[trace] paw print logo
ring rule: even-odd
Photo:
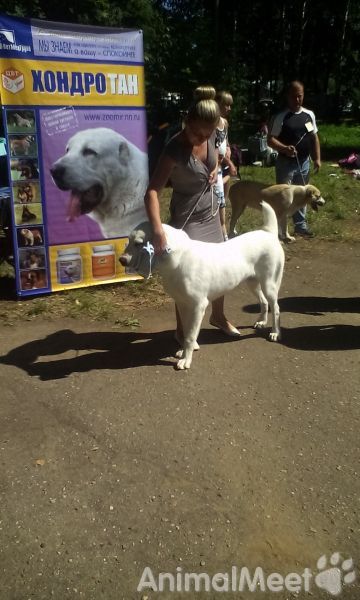
[[[336,552],[331,555],[328,563],[326,555],[321,556],[317,562],[317,567],[320,572],[315,578],[315,582],[318,587],[325,590],[332,595],[336,596],[340,594],[344,585],[347,585],[354,582],[356,578],[355,570],[353,570],[354,564],[352,558],[342,561],[340,554]]]

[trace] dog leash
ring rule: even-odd
[[[305,179],[302,172],[300,163],[297,152],[296,155],[295,155],[298,167],[303,183],[304,187],[306,184]],[[307,130],[301,137],[295,145],[295,148],[303,139],[309,132]]]
[[[305,179],[302,172],[300,162],[297,154],[296,153],[296,157],[298,168],[298,169],[300,173],[303,183],[304,187],[306,184]]]
[[[155,255],[154,246],[149,241],[142,247],[139,258],[134,270],[146,279],[151,278],[157,257]],[[211,216],[215,217],[219,209],[219,203],[215,212],[213,212],[213,185],[207,182],[204,188],[197,199],[192,209],[185,220],[185,221],[180,229],[183,230],[194,212],[200,201],[208,190],[211,189]],[[172,251],[170,247],[166,247],[163,253],[168,254]]]
[[[180,229],[183,230],[194,212],[196,209],[200,201],[208,190],[211,190],[211,217],[215,217],[219,209],[219,204],[218,202],[217,208],[215,212],[213,212],[213,184],[209,184],[209,182],[206,182],[206,184],[204,188],[197,199],[195,204],[188,215],[185,221]]]
[[[137,263],[134,268],[135,271],[141,275],[145,279],[150,279],[152,276],[156,260],[155,252],[153,244],[149,240],[141,249]],[[212,216],[216,216],[217,212],[213,213],[213,192],[212,187],[207,181],[206,185],[200,194],[195,204],[190,212],[187,217],[181,229],[183,230],[204,195],[211,186],[212,196]],[[163,254],[169,254],[171,251],[171,247],[166,247]]]

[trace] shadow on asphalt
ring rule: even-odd
[[[35,376],[45,381],[65,378],[75,372],[88,372],[101,369],[116,370],[155,365],[160,366],[175,366],[175,354],[178,348],[173,336],[173,329],[155,333],[131,332],[97,332],[77,333],[67,329],[52,334],[42,339],[34,340],[11,350],[0,358],[0,364],[12,365],[22,369],[31,376]],[[360,348],[360,326],[337,324],[336,325],[306,326],[282,329],[282,345],[289,348],[306,351],[342,351]],[[202,329],[199,338],[200,345],[235,343],[260,336],[267,337],[268,329],[260,331],[242,335],[240,339],[230,338],[213,329]]]
[[[281,344],[289,348],[306,351],[340,351],[351,350],[360,348],[360,326],[356,326],[343,324],[330,324],[332,325],[310,326],[295,327],[290,329],[282,328],[282,337]]]
[[[300,350],[325,351],[352,350],[360,348],[360,326],[343,324],[325,324],[296,327],[290,329],[282,328],[282,338],[281,343],[287,347]],[[289,312],[315,316],[326,317],[326,313],[360,313],[360,298],[356,297],[343,298],[317,297],[290,297],[279,299],[280,313]],[[258,312],[258,304],[252,304],[241,307],[244,312],[255,314]]]
[[[316,316],[320,316],[326,313],[338,312],[341,313],[360,313],[360,298],[358,297],[341,298],[327,297],[305,296],[307,297],[287,297],[279,299],[279,304],[281,312],[291,312]],[[257,313],[259,309],[258,304],[251,304],[243,307],[244,312],[253,313]]]
[[[175,354],[178,349],[178,345],[173,338],[174,330],[155,333],[129,332],[98,332],[76,333],[71,330],[61,330],[42,339],[34,340],[11,350],[8,354],[0,357],[0,364],[12,365],[21,368],[31,376],[36,376],[43,380],[54,380],[64,378],[75,372],[89,372],[93,370],[108,369],[125,369],[137,367],[154,365],[161,366],[175,366]],[[205,329],[200,332],[199,340],[200,344],[218,344],[226,342],[232,343],[239,340],[230,338],[213,329]],[[253,332],[248,335],[241,335],[241,341],[257,334]]]

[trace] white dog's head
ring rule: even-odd
[[[315,211],[319,211],[318,210],[319,207],[324,205],[325,201],[322,197],[321,193],[319,189],[312,185],[308,184],[307,186],[306,184],[306,191],[307,201]]]
[[[126,268],[128,272],[134,272],[142,274],[142,264],[144,250],[152,240],[152,229],[149,222],[143,222],[134,229],[130,234],[128,243],[123,254],[119,258],[119,262]]]
[[[143,222],[129,234],[129,241],[124,252],[119,258],[120,263],[130,271],[134,271],[146,277],[149,261],[150,247],[153,234],[151,226],[149,222]],[[156,256],[156,266],[160,271],[167,267],[174,268],[179,261],[181,256],[181,251],[186,248],[189,237],[184,231],[176,229],[163,223],[163,226],[167,240],[167,249],[160,257]],[[152,262],[152,270],[155,265],[154,259]]]
[[[68,217],[70,221],[83,214],[89,213],[111,198],[113,188],[118,187],[120,182],[129,179],[129,162],[131,158],[131,152],[132,144],[114,130],[106,128],[95,128],[78,132],[70,138],[66,147],[66,153],[53,164],[50,171],[55,183],[62,191],[70,190],[70,202],[68,208]]]

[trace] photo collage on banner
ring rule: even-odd
[[[6,118],[5,125],[7,130],[8,152],[10,164],[10,176],[13,204],[13,212],[16,229],[15,243],[18,249],[18,262],[20,277],[20,290],[23,292],[28,290],[47,289],[49,284],[48,275],[43,220],[42,204],[39,174],[39,165],[36,120],[34,110],[9,110],[5,111]]]
[[[137,278],[126,272],[118,260],[125,247],[129,233],[146,218],[143,199],[148,179],[142,31],[76,25],[23,19],[0,14],[0,50],[2,115],[6,133],[12,205],[17,287],[18,295],[23,296]]]

